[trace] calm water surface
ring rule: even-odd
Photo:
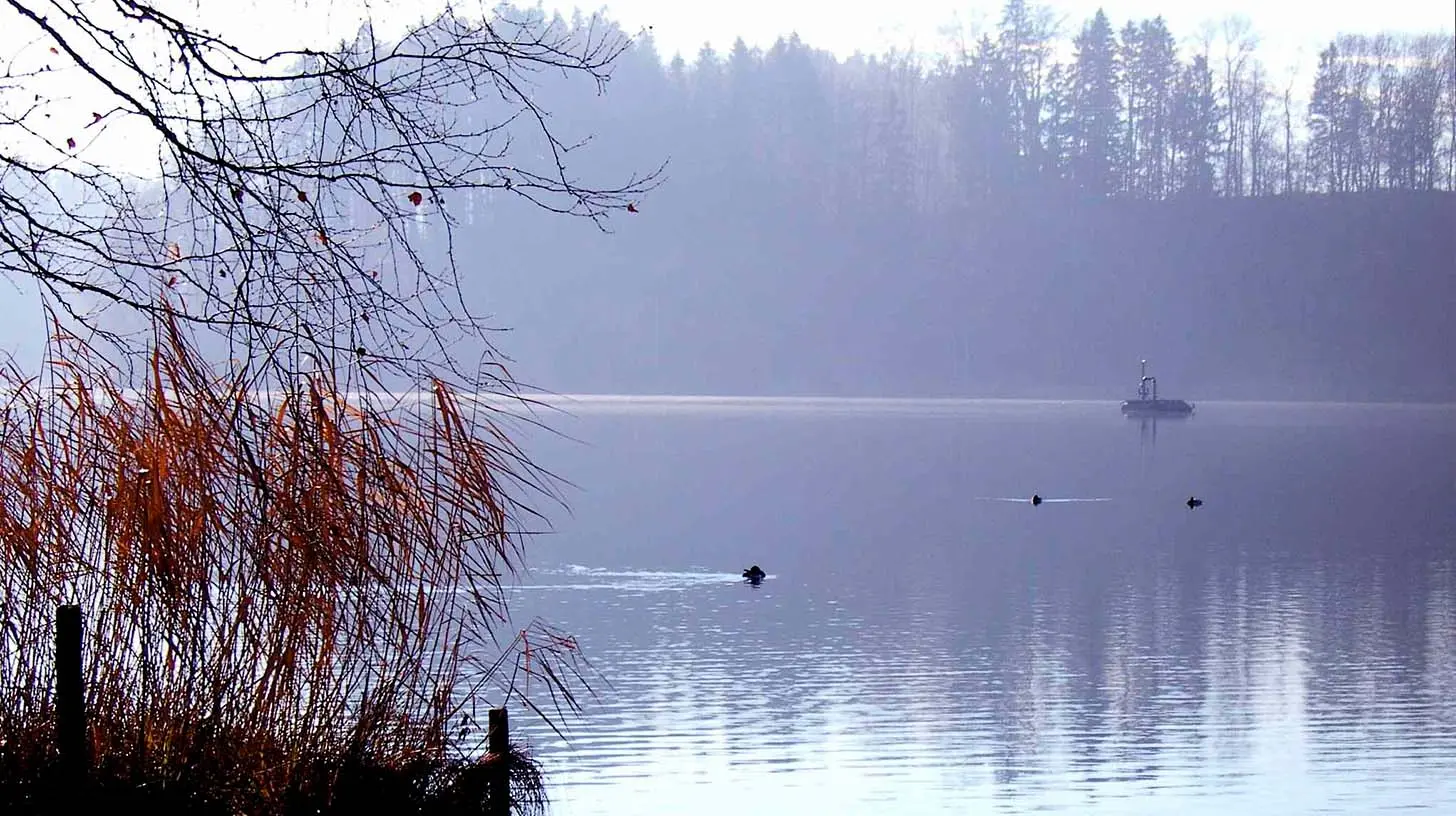
[[[556,814],[869,813],[1369,813],[1413,809],[1456,814],[1456,408],[1204,404],[1192,420],[1148,424],[1121,418],[1114,403],[917,402],[631,403],[597,401],[551,423],[581,441],[534,439],[535,455],[579,485],[554,535],[533,542],[532,570],[512,596],[521,619],[538,614],[574,633],[608,682],[562,742],[518,712],[515,722],[544,760]],[[756,562],[772,575],[760,588],[743,585],[736,573]],[[1191,493],[1207,500],[1195,511],[1182,504]],[[1032,494],[1075,501],[1024,502]]]

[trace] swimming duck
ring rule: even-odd
[[[742,574],[744,579],[755,585],[761,583],[766,576],[766,572],[762,570],[759,566],[755,564],[749,568],[744,570]]]
[[[1031,499],[1032,506],[1039,506],[1043,501],[1042,497],[1038,494],[1034,494]]]
[[[1203,500],[1190,496],[1186,503],[1189,508],[1192,509],[1203,505]]]

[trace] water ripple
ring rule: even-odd
[[[1283,436],[1293,423],[1188,425],[1128,459],[1086,420],[1075,434],[1056,424],[958,425],[938,419],[919,437],[889,421],[779,425],[749,417],[710,436],[681,416],[674,435],[633,437],[656,474],[647,499],[624,487],[582,511],[584,532],[560,545],[558,561],[526,576],[513,602],[521,616],[542,614],[575,634],[613,688],[571,725],[567,745],[527,718],[514,719],[543,759],[557,814],[881,813],[1253,814],[1372,813],[1417,808],[1456,814],[1456,691],[1456,518],[1429,509],[1444,495],[1426,485],[1455,483],[1450,431],[1363,420],[1354,436],[1333,420]],[[1027,495],[1113,498],[1037,508],[966,498]],[[751,557],[780,570],[755,589],[733,572]],[[1181,504],[1188,483],[1214,499],[1194,514]]]

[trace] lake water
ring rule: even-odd
[[[1191,420],[1124,420],[1114,403],[951,402],[601,402],[583,403],[550,424],[581,441],[532,439],[534,455],[577,485],[553,535],[532,542],[531,573],[513,595],[517,616],[540,615],[574,633],[606,682],[562,742],[518,712],[512,721],[544,760],[554,814],[1052,813],[1371,813],[1418,808],[1456,814],[1456,464],[1456,408],[1205,403]],[[755,562],[772,576],[756,589],[736,575]],[[1207,503],[1191,511],[1183,502],[1194,493]]]

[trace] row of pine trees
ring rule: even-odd
[[[1161,17],[1117,25],[1100,10],[1069,38],[1058,32],[1049,9],[1021,0],[1007,0],[995,29],[965,43],[957,56],[931,64],[911,53],[839,59],[790,36],[761,51],[738,41],[726,55],[705,46],[690,62],[679,55],[663,63],[650,38],[639,38],[619,70],[610,98],[627,96],[631,120],[661,131],[646,139],[674,156],[674,177],[749,185],[799,204],[915,211],[977,204],[1028,191],[1157,200],[1180,196],[1255,196],[1383,190],[1456,190],[1456,48],[1450,35],[1342,35],[1320,53],[1312,88],[1295,87],[1293,72],[1276,76],[1259,59],[1256,34],[1246,21],[1233,17],[1182,43]]]

